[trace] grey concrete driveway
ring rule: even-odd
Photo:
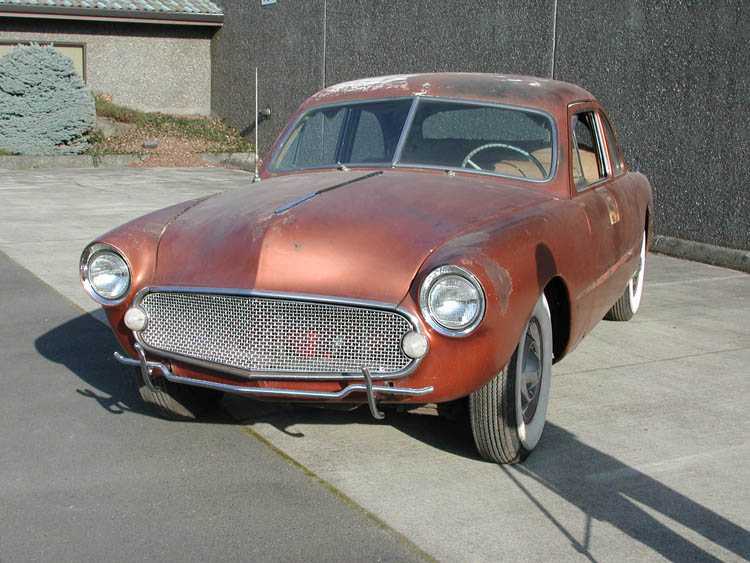
[[[233,397],[225,399],[226,409],[249,430],[300,464],[436,558],[448,561],[578,561],[709,560],[737,561],[750,560],[750,412],[750,275],[650,254],[647,265],[645,295],[640,313],[629,323],[601,322],[577,350],[555,367],[548,427],[540,445],[523,466],[501,467],[477,459],[466,424],[425,415],[389,413],[384,423],[371,420],[366,412],[337,413],[307,408],[287,410]],[[0,250],[88,312],[94,308],[79,286],[76,269],[79,251],[91,238],[141,213],[197,195],[247,185],[250,177],[244,173],[213,169],[141,170],[72,170],[0,174]]]

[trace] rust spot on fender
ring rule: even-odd
[[[494,299],[498,304],[503,314],[506,312],[509,301],[509,297],[513,288],[512,279],[508,271],[495,261],[478,252],[477,255],[463,257],[460,261],[461,265],[465,266],[471,271],[475,272],[477,267],[483,269],[488,279],[492,282],[494,291]],[[486,291],[491,288],[485,288]]]
[[[489,240],[490,234],[484,231],[476,231],[458,236],[446,243],[443,248],[451,249],[453,255],[457,257],[460,264],[474,273],[479,269],[483,270],[488,280],[493,284],[493,288],[484,288],[491,296],[494,292],[494,299],[500,307],[502,314],[506,312],[508,305],[509,297],[513,287],[509,272],[494,260],[484,254],[482,244]]]
[[[264,218],[258,221],[252,230],[252,238],[253,242],[255,242],[263,237],[266,231],[266,219]]]
[[[457,236],[446,242],[443,246],[443,248],[454,249],[465,249],[468,253],[472,250],[479,252],[478,248],[472,248],[489,240],[489,234],[482,231],[477,231]]]

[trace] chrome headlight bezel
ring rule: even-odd
[[[103,305],[112,306],[122,303],[125,299],[130,291],[132,279],[132,271],[128,262],[124,255],[112,246],[102,243],[95,243],[85,248],[80,259],[79,270],[80,278],[84,288],[91,298]],[[109,253],[123,262],[127,271],[127,282],[122,290],[113,295],[103,295],[97,292],[94,285],[91,280],[91,265],[95,259]]]
[[[480,282],[472,273],[461,267],[453,265],[445,265],[434,269],[422,282],[419,293],[419,306],[423,317],[430,326],[439,333],[449,336],[457,337],[466,336],[475,330],[481,322],[484,316],[486,305],[486,299],[484,291]],[[470,321],[460,326],[446,326],[436,317],[430,306],[430,295],[437,285],[452,277],[458,277],[467,282],[475,290],[478,303],[477,311]]]

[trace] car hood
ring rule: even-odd
[[[472,226],[546,200],[552,196],[493,178],[450,176],[440,173],[389,170],[375,173],[359,170],[286,175],[261,181],[244,189],[222,193],[203,201],[175,218],[166,226],[159,245],[154,285],[256,290],[343,297],[390,303],[401,302],[424,259],[445,241]],[[281,212],[277,210],[311,193],[334,187]]]

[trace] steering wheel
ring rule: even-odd
[[[522,155],[534,164],[539,170],[543,178],[547,176],[547,172],[543,165],[538,160],[538,159],[528,152],[518,147],[512,145],[501,143],[487,143],[472,150],[462,161],[461,166],[466,168],[467,164],[478,170],[483,170],[471,160],[473,156],[482,151],[491,148],[500,148],[512,150]]]

